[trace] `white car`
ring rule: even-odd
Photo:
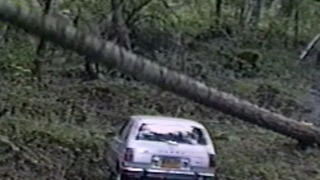
[[[110,179],[124,179],[128,180],[135,179],[152,179],[156,178],[177,180],[181,179],[185,180],[190,179],[216,179],[215,173],[216,159],[215,149],[208,132],[203,125],[195,121],[179,118],[156,116],[146,116],[139,115],[129,117],[122,126],[119,131],[107,144],[108,148],[107,153],[107,160],[110,170]]]

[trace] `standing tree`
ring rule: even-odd
[[[116,43],[128,50],[131,50],[131,43],[129,34],[129,30],[126,23],[124,16],[124,0],[111,0],[111,6],[113,14],[112,17],[112,28],[114,31],[111,35],[111,37],[113,40],[114,38]]]
[[[250,18],[249,16],[250,25],[254,27],[256,27],[260,20],[262,7],[263,5],[263,0],[251,0],[251,4],[252,8],[251,10],[252,12]]]
[[[295,0],[291,0],[294,1],[295,6],[294,15],[294,46],[296,47],[298,46],[299,34],[299,27],[300,11],[300,1]]]
[[[43,38],[40,38],[40,40],[36,50],[36,56],[34,60],[34,68],[32,69],[33,75],[37,78],[38,82],[42,82],[42,62],[44,58],[45,54],[45,50],[46,46],[45,41]],[[51,0],[46,0],[44,4],[44,15],[45,15],[49,14],[51,10],[51,6],[53,1]]]
[[[222,0],[217,0],[215,5],[216,15],[216,25],[219,26],[220,26],[221,22],[221,12],[222,4]]]

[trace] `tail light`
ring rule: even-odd
[[[134,153],[133,154],[133,149],[131,148],[126,148],[124,155],[124,161],[131,162],[133,161]]]
[[[190,166],[190,160],[186,158],[181,160],[182,168],[189,168]]]
[[[215,155],[213,154],[208,154],[209,162],[209,167],[215,167],[216,165]]]
[[[160,166],[160,158],[156,156],[153,156],[151,162],[153,166],[158,167]]]

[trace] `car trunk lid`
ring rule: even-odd
[[[135,156],[139,159],[144,160],[148,159],[150,162],[153,156],[166,157],[171,157],[186,158],[190,160],[190,165],[193,166],[207,166],[209,162],[208,159],[208,155],[207,151],[206,146],[193,145],[185,144],[179,144],[172,142],[160,142],[162,143],[146,142],[141,141],[136,143],[135,144],[136,150],[137,156]]]

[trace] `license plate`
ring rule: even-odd
[[[165,168],[171,168],[169,169],[174,168],[180,168],[180,160],[176,158],[163,158],[162,161],[162,167]]]

